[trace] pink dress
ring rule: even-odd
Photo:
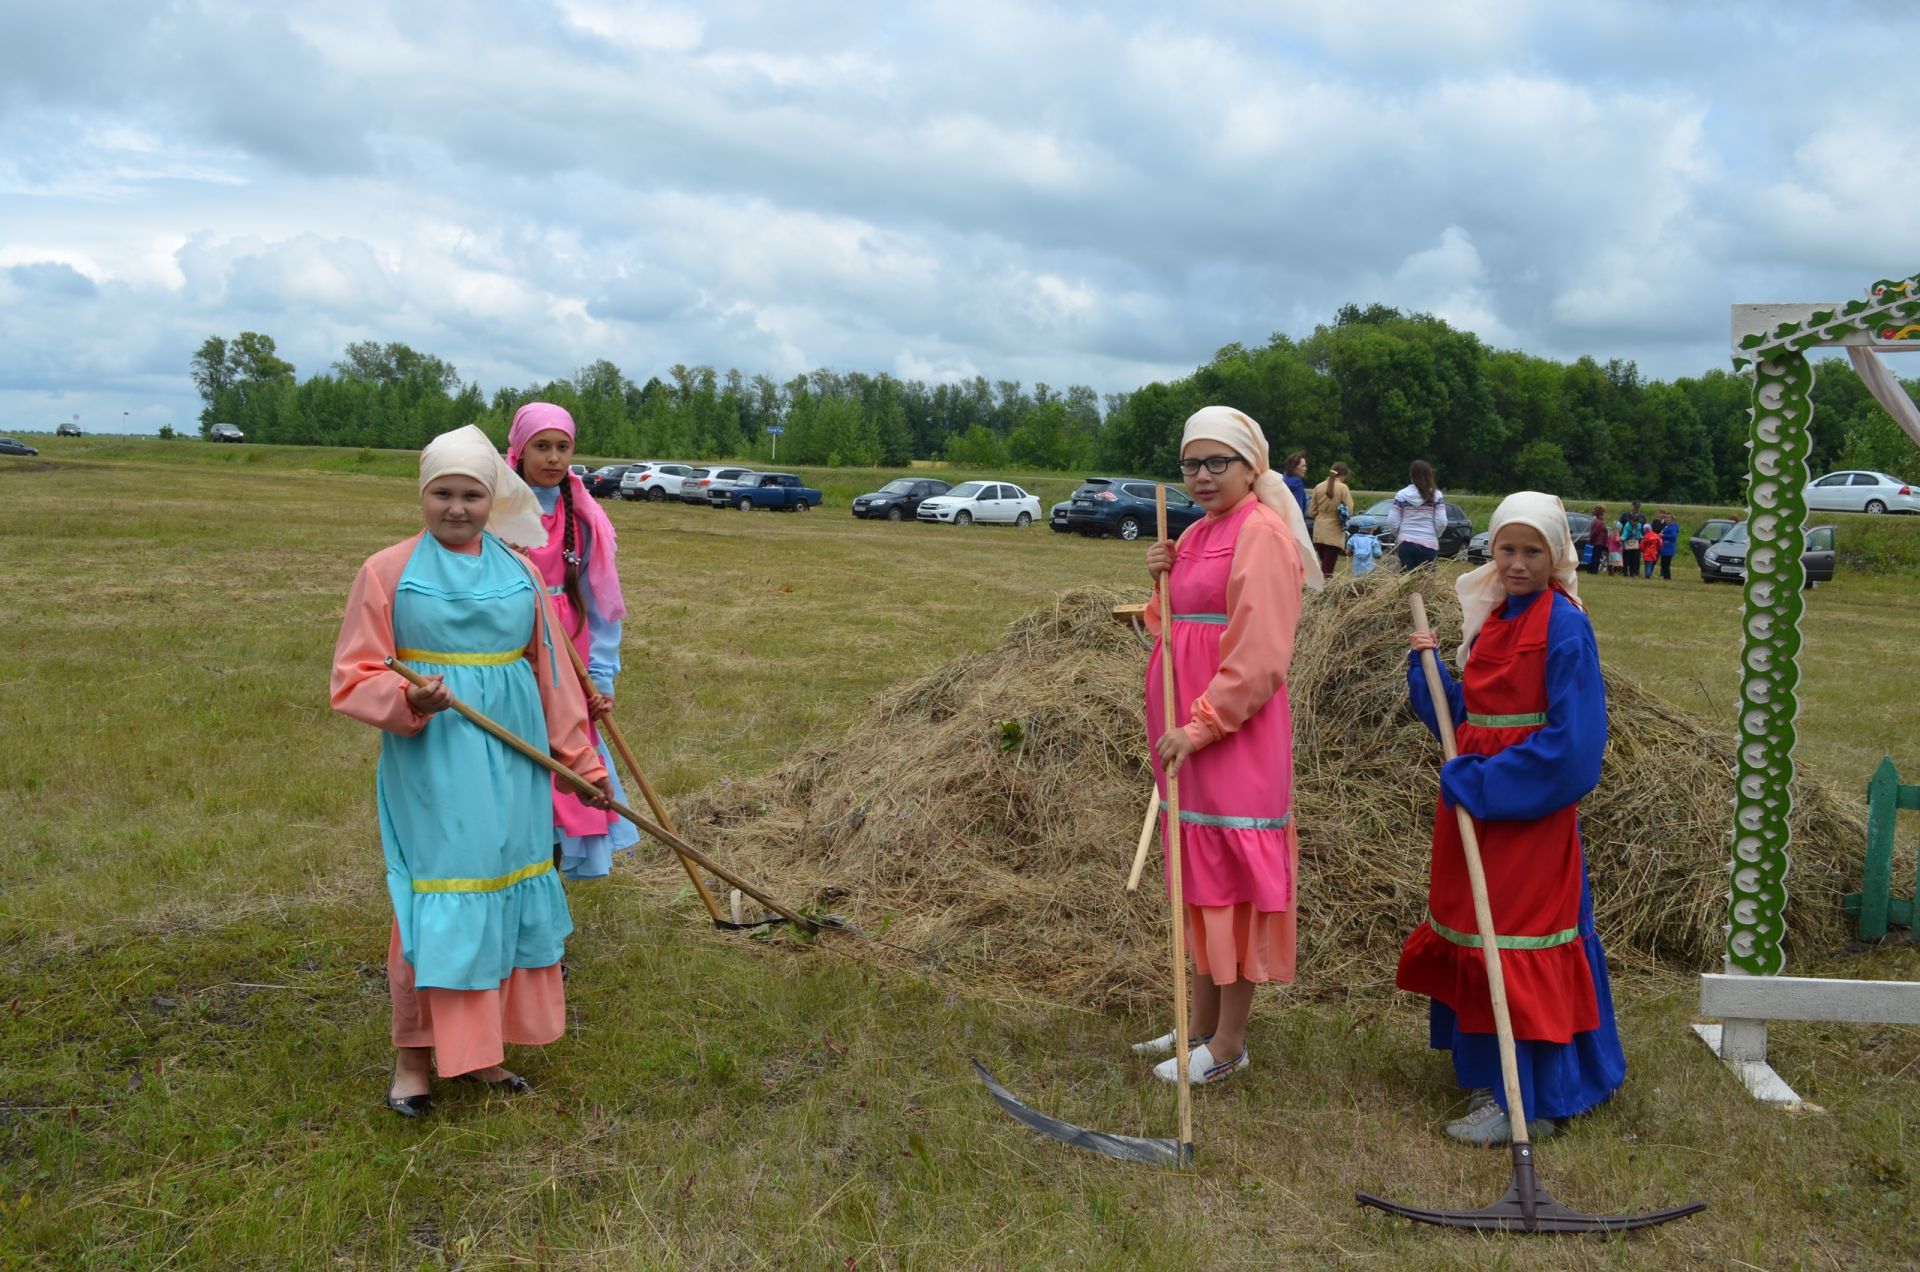
[[[1284,520],[1250,494],[1233,508],[1195,524],[1179,539],[1170,579],[1177,718],[1197,747],[1180,770],[1183,890],[1194,968],[1219,984],[1293,980],[1295,958],[1295,898],[1298,846],[1291,801],[1293,732],[1286,683],[1301,606],[1305,568]],[[1147,672],[1146,711],[1150,741],[1165,732],[1160,662],[1168,641],[1157,641]],[[1164,808],[1166,779],[1156,754],[1154,769]],[[1159,635],[1158,606],[1149,606],[1148,628]]]

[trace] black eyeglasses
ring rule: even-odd
[[[1181,472],[1187,476],[1193,476],[1204,466],[1210,474],[1221,475],[1234,463],[1245,462],[1243,458],[1237,455],[1216,455],[1200,459],[1180,459],[1179,464]]]

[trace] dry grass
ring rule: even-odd
[[[1121,888],[1152,779],[1144,756],[1143,649],[1109,614],[1122,593],[1087,588],[1017,620],[996,649],[960,658],[877,699],[840,739],[811,747],[758,779],[724,785],[681,803],[682,821],[718,850],[785,888],[870,930],[886,927],[888,947],[973,982],[1104,1008],[1144,1009],[1165,994],[1163,900],[1152,885],[1129,897]],[[1321,997],[1389,988],[1400,940],[1423,917],[1438,748],[1408,709],[1403,675],[1409,591],[1425,587],[1444,643],[1458,640],[1458,607],[1441,601],[1438,582],[1379,573],[1359,581],[1344,577],[1306,608],[1290,683],[1296,733],[1296,801],[1302,838],[1301,991]],[[1599,927],[1616,962],[1640,972],[1705,970],[1720,954],[1733,743],[1610,669],[1611,737],[1600,787],[1582,810]],[[1795,941],[1822,952],[1845,941],[1838,899],[1865,832],[1860,817],[1809,780],[1796,801]]]

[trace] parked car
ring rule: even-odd
[[[245,435],[242,430],[232,423],[213,423],[210,428],[209,441],[220,443],[243,443]]]
[[[916,513],[917,520],[967,525],[976,521],[987,524],[1011,524],[1024,528],[1040,517],[1041,508],[1037,498],[1012,483],[988,481],[969,481],[952,488],[947,494],[922,500]]]
[[[574,475],[584,480],[590,475],[588,467],[583,463],[574,463],[569,466],[569,471]]]
[[[1444,504],[1446,521],[1439,538],[1439,556],[1447,558],[1458,557],[1467,551],[1474,533],[1471,521],[1462,509],[1451,503]],[[1397,547],[1397,536],[1390,524],[1392,499],[1384,499],[1365,509],[1363,514],[1374,518],[1377,527],[1375,533],[1385,551]]]
[[[632,465],[624,464],[610,464],[595,470],[583,479],[583,483],[590,496],[597,498],[606,498],[619,493],[620,479]]]
[[[1058,533],[1071,533],[1072,529],[1067,519],[1067,513],[1072,505],[1071,500],[1067,500],[1052,505],[1049,514],[1049,528]]]
[[[1733,523],[1722,537],[1706,549],[1701,561],[1702,582],[1743,582],[1749,546],[1748,523],[1742,521]],[[1808,584],[1832,581],[1836,560],[1836,529],[1831,525],[1807,527],[1802,558]]]
[[[694,468],[683,478],[679,496],[680,501],[704,505],[709,503],[708,492],[714,482],[732,482],[749,473],[750,469],[733,466],[715,466],[706,468]]]
[[[1142,478],[1089,477],[1073,492],[1067,517],[1071,528],[1086,535],[1114,535],[1128,542],[1157,532],[1156,483]],[[1205,516],[1205,509],[1176,487],[1170,487],[1167,493],[1169,537],[1177,539],[1183,530]]]
[[[1568,510],[1567,515],[1569,530],[1577,557],[1581,552],[1593,519],[1591,513]],[[1466,558],[1470,564],[1484,564],[1490,560],[1490,531],[1483,530],[1473,535],[1466,548]]]
[[[39,452],[33,447],[13,438],[0,437],[0,454],[7,454],[21,456],[37,456]]]
[[[1808,511],[1827,512],[1920,512],[1920,498],[1907,483],[1887,474],[1858,468],[1839,473],[1829,473],[1808,483],[1804,494]]]
[[[56,430],[56,435],[62,437],[82,437],[82,432],[77,424],[69,422],[60,424]]]
[[[642,461],[629,465],[621,480],[620,493],[622,498],[631,500],[644,499],[656,502],[681,495],[685,480],[696,470],[685,464],[659,461]]]
[[[879,490],[856,497],[852,505],[852,515],[857,518],[882,518],[895,522],[915,518],[920,502],[926,498],[946,494],[951,488],[949,483],[936,479],[900,478],[889,482]]]
[[[1736,522],[1728,518],[1715,518],[1704,521],[1689,539],[1689,546],[1696,560],[1696,565],[1704,565],[1704,555],[1709,547],[1720,540]]]
[[[725,485],[709,488],[710,507],[728,507],[748,511],[760,508],[804,512],[822,502],[823,494],[820,490],[806,486],[797,475],[785,473],[767,473],[755,472]]]

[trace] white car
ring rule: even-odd
[[[657,501],[679,496],[686,477],[693,471],[691,467],[680,463],[656,461],[641,461],[630,465],[621,480],[620,496],[627,500],[645,499]]]
[[[1848,470],[1825,475],[1811,482],[1803,491],[1808,510],[1865,512],[1872,514],[1892,512],[1920,513],[1920,499],[1909,484],[1888,474],[1869,470]]]
[[[1040,518],[1041,512],[1040,500],[1011,483],[987,481],[969,481],[955,487],[943,495],[923,499],[916,512],[916,519],[966,525],[977,521],[986,524],[1010,524],[1024,528]]]

